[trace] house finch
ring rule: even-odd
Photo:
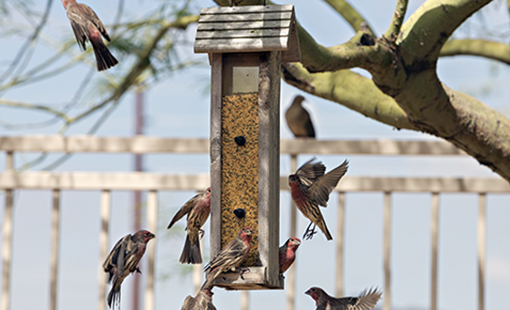
[[[315,131],[308,112],[302,105],[302,103],[305,99],[302,95],[296,95],[291,105],[287,110],[285,114],[286,121],[288,126],[296,138],[315,138]]]
[[[290,268],[293,263],[295,259],[295,253],[301,243],[300,239],[294,237],[290,237],[279,249],[279,271],[281,275]]]
[[[213,305],[212,300],[213,292],[209,289],[200,290],[194,299],[192,296],[187,296],[182,306],[181,310],[216,310],[216,307]]]
[[[61,0],[64,6],[71,24],[74,33],[77,41],[84,51],[86,47],[84,43],[88,40],[91,44],[93,48],[97,64],[97,70],[102,71],[114,66],[118,63],[117,59],[111,54],[101,38],[101,34],[107,41],[111,40],[103,24],[93,10],[87,5],[78,3],[74,0]]]
[[[332,236],[328,230],[326,224],[318,206],[320,205],[326,207],[329,196],[338,183],[340,179],[346,172],[348,168],[348,161],[346,160],[339,166],[324,175],[326,168],[322,162],[313,162],[316,158],[312,158],[300,167],[295,174],[289,175],[289,184],[291,188],[292,199],[301,213],[311,221],[302,238],[311,239],[315,233],[315,226],[318,226],[326,236],[327,240],[331,240]],[[310,228],[313,223],[314,226],[311,230]]]
[[[316,302],[316,310],[369,310],[374,308],[383,293],[377,291],[377,289],[374,289],[362,292],[359,297],[353,297],[335,298],[328,295],[325,291],[317,287],[313,287],[308,290],[304,293],[311,296]]]
[[[200,248],[199,233],[203,234],[204,232],[201,228],[204,224],[209,216],[210,212],[210,197],[211,191],[210,187],[200,194],[195,195],[184,204],[174,216],[167,228],[169,229],[179,220],[185,215],[187,214],[187,235],[184,247],[179,261],[184,264],[202,264],[202,257]]]
[[[240,231],[237,237],[225,246],[209,263],[204,269],[206,273],[206,279],[201,289],[208,289],[211,287],[211,283],[222,273],[240,266],[248,256],[251,246],[250,244],[252,237],[253,230],[249,227],[243,227]]]
[[[113,301],[120,301],[121,285],[124,279],[131,273],[137,272],[141,273],[137,265],[145,252],[147,243],[156,236],[147,230],[141,230],[132,235],[128,234],[117,242],[103,264],[104,271],[110,275],[108,281],[114,280],[112,286],[107,298],[108,306],[111,307]]]

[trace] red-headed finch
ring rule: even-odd
[[[202,264],[202,259],[199,236],[200,238],[200,233],[204,233],[201,228],[205,223],[210,213],[210,200],[211,190],[210,187],[201,193],[194,196],[185,203],[174,216],[167,228],[169,229],[179,220],[185,215],[187,214],[187,224],[186,228],[187,234],[184,247],[179,261],[184,264]]]
[[[315,233],[315,226],[318,226],[325,235],[328,241],[333,239],[329,231],[319,208],[319,206],[327,207],[329,196],[342,177],[347,172],[348,166],[348,161],[346,160],[339,166],[325,174],[326,166],[321,162],[314,162],[316,158],[312,158],[301,166],[294,174],[289,175],[289,185],[291,188],[291,195],[294,202],[303,215],[311,221],[303,236],[306,239],[311,239]],[[310,228],[313,223],[314,226],[311,230]]]
[[[251,246],[251,242],[253,230],[249,227],[243,227],[240,231],[237,237],[230,242],[222,249],[218,253],[209,263],[204,269],[206,273],[206,279],[201,289],[211,289],[211,283],[222,273],[240,266],[248,256]]]
[[[302,105],[302,103],[305,99],[302,95],[297,95],[293,100],[291,106],[287,109],[285,114],[286,122],[290,130],[291,130],[295,137],[300,138],[315,138],[315,131],[308,112]]]
[[[300,239],[294,237],[290,237],[279,249],[279,271],[281,275],[290,268],[293,263],[295,259],[295,253],[301,243]]]
[[[98,71],[102,71],[114,66],[118,63],[117,59],[112,55],[104,43],[101,34],[107,41],[111,40],[103,24],[94,11],[87,5],[78,3],[74,0],[62,0],[65,9],[77,41],[81,48],[84,50],[86,49],[85,42],[89,41],[93,48],[96,60]]]
[[[214,293],[209,289],[201,289],[198,293],[194,298],[191,296],[187,296],[182,306],[181,310],[216,310],[216,308],[212,302],[212,297]]]
[[[104,272],[108,273],[109,277],[108,281],[112,281],[112,287],[107,298],[108,305],[111,309],[112,303],[119,302],[120,304],[121,286],[124,279],[131,273],[137,272],[141,273],[138,265],[142,257],[145,252],[147,243],[156,236],[147,230],[141,230],[132,235],[128,234],[117,242],[103,264]]]
[[[378,292],[377,288],[365,291],[361,293],[359,297],[351,297],[335,298],[327,294],[323,289],[317,287],[313,287],[308,290],[304,293],[311,296],[315,300],[316,304],[316,310],[369,310],[374,308],[378,301],[381,297],[382,293]]]

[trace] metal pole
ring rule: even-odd
[[[432,247],[431,270],[431,310],[437,310],[437,303],[438,281],[438,240],[439,204],[439,193],[432,193],[432,198],[431,207],[432,211],[431,226],[431,239]]]
[[[296,267],[297,259],[287,272],[287,286],[286,290],[287,300],[287,310],[295,310],[295,299],[296,277]],[[290,216],[290,233],[289,231],[291,237],[296,236],[297,218],[297,208],[293,202],[291,197]],[[291,173],[294,173],[297,169],[297,154],[291,154],[291,160],[290,165]]]
[[[390,262],[391,240],[391,192],[385,192],[384,195],[384,274],[385,278],[384,291],[384,297],[383,310],[391,310],[391,275]]]
[[[50,310],[56,310],[57,306],[57,291],[58,269],[59,248],[60,228],[60,190],[53,190],[53,202],[52,219],[51,242],[52,246],[51,249],[50,266],[51,264],[50,271],[51,278],[50,281]]]
[[[336,296],[344,296],[343,279],[344,255],[344,243],[345,221],[345,193],[340,191],[338,199],[338,217],[337,221],[336,254]]]
[[[5,189],[5,210],[2,233],[3,235],[2,258],[3,269],[2,280],[2,289],[0,305],[0,310],[10,310],[10,278],[12,255],[13,229],[13,189]],[[6,172],[13,172],[14,164],[13,152],[7,152],[6,161]]]
[[[479,198],[478,231],[478,310],[484,310],[485,290],[485,284],[486,246],[486,193],[480,193]]]
[[[144,126],[144,95],[143,91],[136,91],[135,108],[135,135],[142,135]],[[142,191],[134,191],[133,202],[133,234],[141,229],[141,221],[142,217],[141,213],[142,199]],[[136,276],[134,279],[132,295],[132,310],[139,310],[140,300],[140,281],[141,277]],[[143,171],[143,158],[141,154],[134,154],[134,171],[138,172]]]

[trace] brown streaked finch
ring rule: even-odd
[[[318,226],[325,235],[328,241],[333,239],[327,227],[321,212],[319,206],[327,207],[329,196],[342,177],[347,172],[348,166],[348,161],[346,160],[339,166],[325,174],[326,166],[321,162],[314,162],[316,158],[312,158],[301,166],[294,174],[289,175],[289,185],[291,188],[291,195],[294,202],[302,214],[311,221],[302,237],[306,239],[311,239],[316,232],[314,226]],[[313,228],[309,229],[313,223]]]
[[[86,49],[85,42],[89,41],[93,48],[96,60],[98,71],[102,71],[114,66],[118,63],[117,59],[112,55],[101,38],[101,34],[107,41],[111,40],[103,24],[94,11],[87,5],[78,3],[74,0],[62,0],[65,9],[77,41],[80,47],[84,50]]]
[[[201,289],[194,298],[191,296],[187,296],[182,306],[181,310],[216,310],[216,308],[212,302],[212,297],[214,293],[209,289]]]
[[[305,99],[302,95],[295,96],[291,105],[286,111],[285,116],[287,125],[296,138],[316,138],[314,127],[309,114],[307,110],[302,106],[302,103]]]
[[[279,249],[279,273],[282,274],[290,268],[293,263],[295,259],[295,253],[301,243],[300,239],[294,237],[290,237]]]
[[[213,281],[222,273],[234,269],[242,264],[248,256],[250,251],[253,231],[250,227],[243,227],[240,231],[237,237],[230,242],[222,249],[218,253],[209,263],[204,269],[206,275],[206,279],[201,289],[210,289]]]
[[[374,308],[378,301],[381,297],[382,293],[378,292],[377,288],[365,291],[360,294],[359,297],[350,297],[336,298],[328,295],[323,289],[317,287],[313,287],[308,290],[304,293],[311,296],[315,300],[316,304],[316,310],[369,310]]]
[[[146,250],[147,243],[156,236],[147,230],[141,230],[132,235],[128,234],[117,242],[103,264],[104,271],[110,275],[108,281],[112,281],[112,287],[107,298],[108,305],[111,309],[112,303],[119,302],[120,304],[121,286],[124,279],[131,273],[137,272],[141,273],[138,265]]]
[[[187,214],[187,224],[186,228],[187,234],[184,247],[179,261],[184,264],[202,264],[202,259],[199,236],[205,232],[201,228],[205,223],[210,213],[210,199],[211,191],[210,187],[201,193],[194,196],[185,203],[174,216],[166,229],[169,229],[179,220]]]

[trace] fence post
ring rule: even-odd
[[[108,190],[103,190],[101,194],[100,219],[101,217],[101,227],[99,243],[100,249],[100,254],[98,270],[98,283],[99,289],[98,310],[106,310],[106,293],[107,279],[104,272],[102,265],[108,254],[109,238],[109,222],[111,206],[111,192]]]

